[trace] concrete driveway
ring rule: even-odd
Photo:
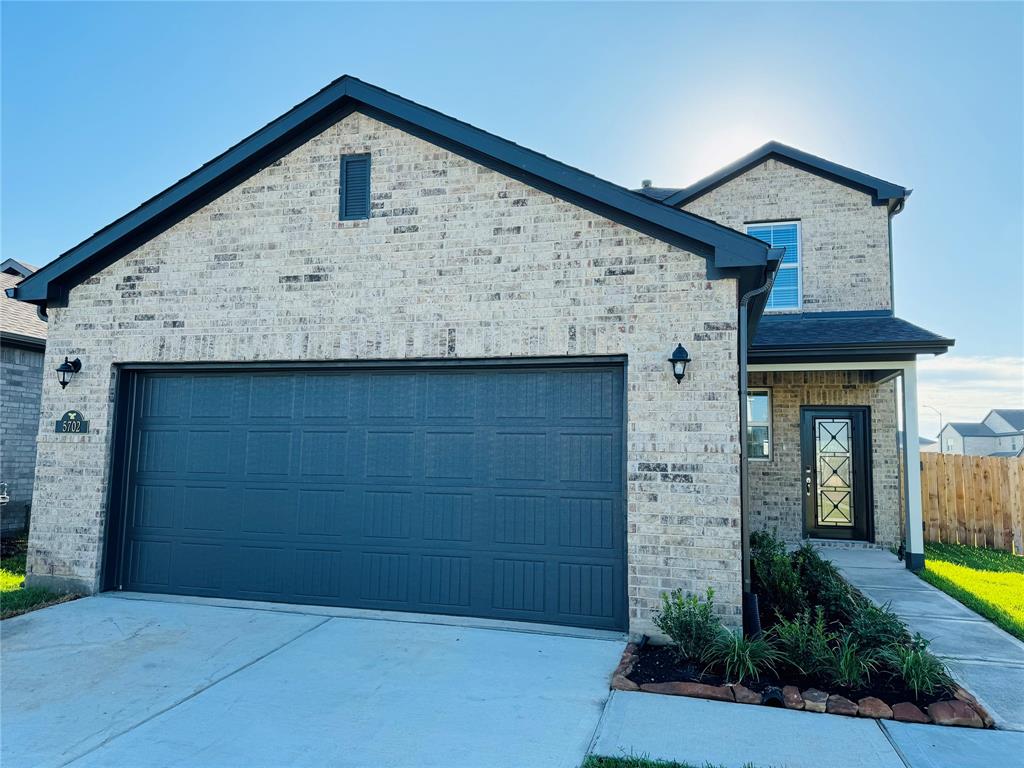
[[[543,634],[481,622],[476,626],[340,616],[330,608],[322,612],[182,600],[147,600],[101,595],[49,608],[2,623],[2,708],[0,760],[5,766],[329,766],[537,766],[577,767],[586,753],[608,695],[608,680],[624,642],[610,633]]]

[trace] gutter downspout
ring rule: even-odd
[[[752,590],[749,538],[750,527],[749,520],[750,501],[749,496],[748,463],[746,438],[747,432],[748,358],[748,304],[754,297],[770,292],[778,272],[769,265],[765,266],[767,274],[763,285],[744,294],[739,301],[738,326],[739,395],[740,419],[740,442],[741,462],[740,466],[741,514],[742,590],[743,629],[746,636],[757,635],[761,632],[757,597]]]

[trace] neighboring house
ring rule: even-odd
[[[629,191],[353,78],[344,77],[38,271],[12,293],[49,313],[48,371],[77,356],[82,368],[65,389],[46,376],[28,582],[83,590],[118,589],[481,616],[646,632],[662,590],[712,588],[728,622],[737,624],[743,607],[745,530],[771,526],[794,542],[806,536],[898,544],[897,381],[903,381],[911,486],[918,484],[915,359],[953,344],[893,316],[889,227],[909,190],[776,144],[686,190]],[[923,564],[919,493],[910,491],[908,562]],[[48,425],[72,408],[90,421],[88,434],[58,434]]]
[[[945,425],[939,435],[942,453],[988,456],[1019,456],[1024,450],[1024,409],[995,409],[990,411],[980,423],[960,422],[950,422]]]
[[[921,437],[919,440],[919,448],[920,452],[926,452],[930,453],[939,451],[939,441]]]
[[[39,318],[35,307],[12,299],[4,293],[0,298],[0,503],[0,534],[4,535],[26,529],[32,500],[44,354],[46,342],[46,324]],[[12,288],[35,269],[12,259],[0,261],[0,289]]]

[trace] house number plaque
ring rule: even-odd
[[[80,411],[69,411],[64,414],[60,420],[56,422],[56,433],[81,434],[89,432],[89,421],[84,419]]]

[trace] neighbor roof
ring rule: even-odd
[[[750,362],[801,362],[825,359],[832,361],[907,359],[919,354],[943,354],[955,341],[926,330],[894,316],[890,311],[879,311],[766,314],[760,319],[750,351]]]
[[[1001,417],[1011,425],[1015,430],[1024,430],[1024,409],[993,409],[991,412]]]
[[[943,429],[951,428],[963,437],[995,437],[999,434],[983,423],[948,422]]]
[[[727,182],[768,159],[779,159],[791,165],[871,195],[873,205],[887,205],[892,212],[912,192],[907,188],[849,168],[775,141],[772,141],[699,181],[662,199],[666,205],[681,206]]]
[[[47,332],[47,326],[38,316],[34,306],[9,298],[3,289],[11,288],[24,278],[20,275],[0,270],[0,341],[5,345],[33,348],[44,348]]]
[[[667,207],[647,197],[594,176],[350,76],[343,76],[211,161],[35,272],[12,292],[15,298],[39,304],[65,305],[71,288],[259,171],[352,112],[359,111],[504,174],[656,238],[706,257],[709,277],[736,276],[745,291],[762,283],[767,270],[776,265],[765,243],[705,218]]]

